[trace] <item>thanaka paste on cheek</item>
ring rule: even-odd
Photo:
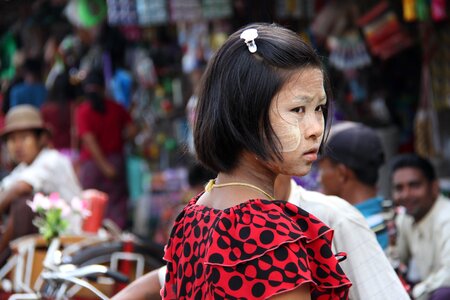
[[[298,120],[291,119],[290,121],[288,117],[281,117],[273,123],[272,126],[275,132],[281,143],[282,152],[290,152],[295,151],[299,147],[301,139],[301,132],[299,128]]]

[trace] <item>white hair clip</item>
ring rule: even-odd
[[[257,51],[257,47],[255,43],[255,40],[258,36],[257,29],[251,28],[252,29],[247,29],[242,32],[240,36],[241,39],[245,39],[244,40],[248,48],[251,53],[255,53]]]

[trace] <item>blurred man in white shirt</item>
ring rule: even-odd
[[[392,173],[392,194],[395,204],[404,208],[404,212],[399,214],[396,220],[397,226],[397,250],[401,261],[407,266],[411,259],[414,261],[420,280],[413,288],[412,294],[415,300],[446,300],[450,299],[450,200],[440,194],[438,181],[433,166],[428,160],[413,154],[405,154],[394,158],[391,165]]]
[[[77,196],[81,196],[81,188],[70,161],[57,151],[47,148],[48,132],[44,124],[39,110],[30,105],[18,105],[9,110],[5,118],[5,125],[0,131],[0,137],[6,144],[8,152],[11,158],[17,165],[10,174],[3,179],[0,184],[0,215],[7,214],[7,220],[0,233],[0,266],[9,255],[9,242],[16,238],[36,231],[32,223],[33,213],[27,205],[26,200],[31,199],[34,193],[38,192],[49,194],[53,192],[58,193],[60,197],[68,201]]]

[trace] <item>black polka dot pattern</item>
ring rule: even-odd
[[[169,240],[164,258],[168,261],[168,270],[166,276],[166,284],[162,293],[164,299],[265,299],[277,294],[293,289],[302,284],[310,284],[311,299],[347,299],[350,282],[344,274],[331,250],[332,231],[327,226],[305,211],[285,201],[251,200],[229,209],[218,210],[196,205],[197,197],[190,201],[176,221]]]

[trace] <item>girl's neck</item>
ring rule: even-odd
[[[219,209],[225,209],[245,202],[250,199],[269,199],[265,194],[274,195],[274,188],[275,174],[267,170],[263,170],[262,165],[257,161],[256,163],[252,163],[247,160],[243,159],[232,172],[222,173],[218,173],[215,183],[219,185],[230,183],[243,183],[247,185],[251,185],[257,187],[258,189],[243,185],[233,185],[223,186],[219,188],[212,188],[211,190],[200,197],[197,203],[209,207]],[[258,191],[259,188],[265,192],[265,193]]]
[[[252,185],[257,187],[263,190],[270,195],[274,195],[274,181],[267,178],[263,178],[257,174],[253,174],[253,176],[249,176],[249,174],[240,174],[232,173],[234,174],[224,173],[219,173],[216,179],[216,184],[238,183],[242,183]]]
[[[233,182],[241,182],[254,185],[262,189],[268,193],[272,195],[274,194],[274,185],[275,179],[277,174],[275,174],[266,167],[268,166],[260,161],[255,155],[247,153],[243,153],[241,158],[236,167],[231,172],[223,173],[219,173],[217,177],[216,183],[220,184],[224,183]]]

